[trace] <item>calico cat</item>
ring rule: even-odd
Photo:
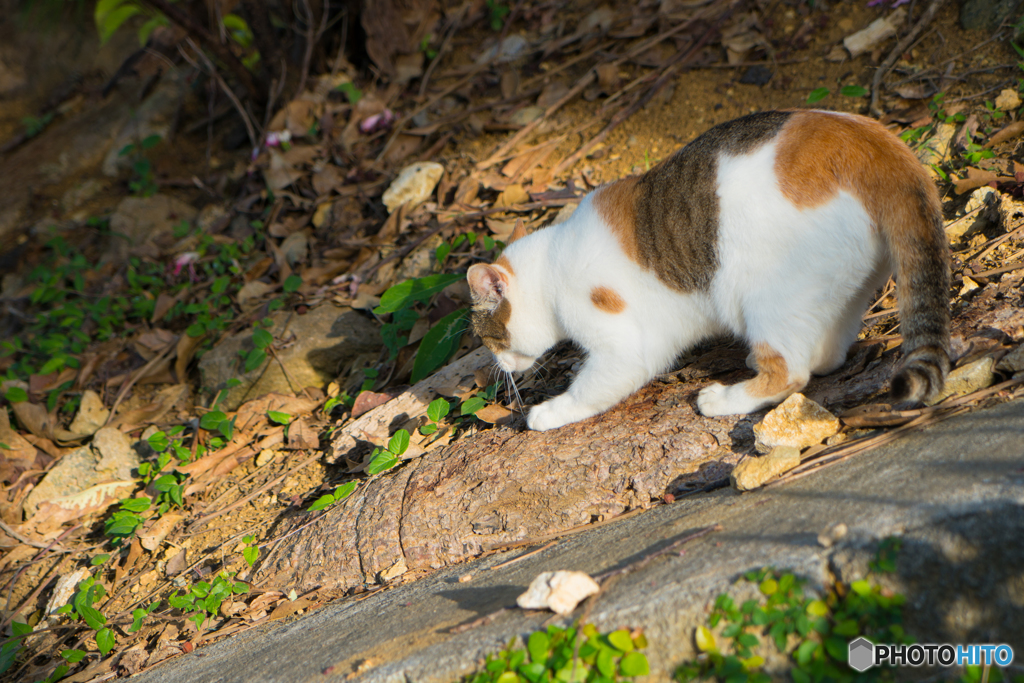
[[[872,296],[895,269],[899,290],[903,359],[890,385],[893,400],[921,401],[940,391],[949,368],[949,252],[936,188],[908,147],[875,121],[860,116],[815,110],[759,112],[712,128],[647,173],[606,184],[587,196],[567,221],[526,236],[518,229],[496,263],[472,265],[467,274],[474,301],[472,326],[506,372],[525,371],[553,344],[569,338],[588,352],[582,368],[566,392],[531,409],[526,423],[533,430],[553,429],[605,411],[668,368],[682,351],[709,337],[730,334],[748,342],[748,362],[756,377],[730,386],[715,383],[700,390],[696,406],[706,416],[749,413],[781,401],[807,384],[811,373],[827,374],[842,366]]]

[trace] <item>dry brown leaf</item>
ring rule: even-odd
[[[182,334],[177,343],[175,364],[174,366],[175,374],[179,383],[184,383],[187,378],[187,368],[199,347],[204,340],[205,336],[192,337],[187,334]]]
[[[111,422],[109,426],[130,425],[138,425],[159,422],[164,415],[180,400],[188,395],[189,387],[187,383],[182,383],[164,388],[157,392],[152,402],[144,406],[118,414]]]
[[[21,426],[37,436],[50,438],[53,434],[54,419],[43,406],[26,401],[22,401],[11,405]]]
[[[1015,138],[1024,132],[1024,121],[1016,121],[1004,127],[993,135],[984,147],[988,148]]]
[[[378,393],[370,391],[362,391],[357,395],[352,408],[351,417],[355,418],[390,400],[394,396],[389,393]]]
[[[541,107],[547,109],[559,101],[569,92],[570,88],[564,83],[560,81],[556,81],[546,85],[543,89],[538,97],[536,104]]]
[[[417,152],[420,148],[423,142],[423,138],[419,136],[399,134],[387,151],[384,158],[388,162],[392,164],[399,164]]]
[[[326,195],[342,185],[344,181],[344,177],[337,167],[332,164],[326,164],[312,175],[312,183],[314,190],[318,196],[322,196]]]
[[[136,481],[116,481],[97,485],[71,495],[57,497],[39,503],[33,516],[25,523],[26,527],[33,528],[37,533],[45,534],[57,529],[66,522],[78,519],[87,515],[101,513],[135,490]]]
[[[307,609],[318,603],[308,598],[299,598],[293,601],[284,600],[271,612],[269,620],[272,621],[284,618],[292,615],[301,610]]]
[[[142,547],[151,552],[157,549],[163,542],[166,537],[173,529],[184,517],[181,515],[168,512],[160,516],[152,525],[149,529],[139,534],[139,539]]]
[[[0,457],[13,462],[24,468],[29,468],[34,463],[36,456],[36,448],[12,428],[9,422],[9,416],[7,410],[0,410],[0,443],[4,444],[4,448],[0,452]]]
[[[956,195],[960,195],[991,183],[1003,180],[1014,180],[1011,178],[1001,178],[994,172],[980,169],[973,167],[968,167],[966,178],[954,178],[953,181]]]
[[[523,203],[529,200],[529,195],[521,184],[511,184],[506,187],[499,195],[494,204],[495,207],[508,207],[517,204]]]
[[[485,222],[488,228],[496,240],[507,241],[516,226],[516,221],[487,218]]]
[[[476,417],[485,422],[492,424],[503,425],[508,424],[512,421],[514,416],[512,412],[503,406],[497,404],[493,404],[480,409],[474,413]]]
[[[295,169],[285,161],[281,154],[272,149],[270,152],[270,163],[268,168],[263,171],[265,181],[269,189],[275,193],[279,192],[301,178],[303,174]]]
[[[293,450],[314,450],[319,448],[319,438],[317,433],[310,425],[307,419],[301,418],[292,421],[287,432],[287,448]]]

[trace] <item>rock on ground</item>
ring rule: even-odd
[[[24,505],[26,517],[30,517],[43,502],[79,493],[95,485],[106,482],[131,480],[140,463],[139,456],[132,448],[127,436],[115,428],[103,428],[95,433],[91,444],[81,447],[62,457],[27,496]]]
[[[174,197],[157,194],[149,197],[127,197],[121,201],[110,220],[110,231],[116,234],[111,237],[110,249],[106,251],[103,258],[105,262],[119,262],[129,254],[141,254],[158,257],[162,247],[170,246],[174,239],[173,227],[183,221],[190,222],[195,218],[197,212],[192,206]]]
[[[408,203],[411,208],[429,198],[444,172],[444,167],[435,162],[418,162],[404,168],[384,193],[382,199],[389,212],[393,213],[399,206]]]
[[[765,453],[778,446],[791,446],[800,449],[819,444],[826,438],[836,433],[840,426],[839,420],[820,405],[801,394],[797,393],[792,395],[765,416],[764,420],[753,428],[756,440],[755,447],[758,452]]]
[[[791,446],[777,446],[766,455],[759,457],[749,457],[740,462],[733,470],[730,476],[731,485],[738,490],[743,491],[756,489],[771,480],[799,465],[801,461],[799,449]]]
[[[225,390],[220,403],[225,410],[234,410],[245,401],[269,393],[291,394],[299,392],[306,387],[320,387],[335,379],[342,366],[356,355],[378,349],[381,345],[379,330],[375,323],[350,308],[324,304],[301,315],[291,311],[280,311],[271,315],[273,324],[270,330],[280,348],[275,351],[280,363],[270,354],[261,366],[247,373],[243,371],[241,352],[246,353],[253,349],[251,330],[226,338],[203,356],[199,363],[204,388],[209,391]],[[242,382],[237,386],[227,389],[227,381],[234,378]],[[282,363],[289,369],[287,375],[281,368]]]

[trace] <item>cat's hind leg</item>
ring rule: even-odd
[[[805,362],[801,362],[791,358],[789,362],[780,352],[766,342],[754,342],[747,364],[752,364],[759,374],[752,379],[729,386],[716,383],[702,389],[698,395],[697,404],[702,415],[709,416],[747,414],[769,405],[777,404],[806,385],[810,374]]]

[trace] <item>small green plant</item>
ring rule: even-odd
[[[646,647],[646,639],[642,633],[632,633],[624,628],[603,635],[590,623],[581,628],[573,627],[565,629],[552,625],[545,630],[532,633],[527,640],[525,648],[516,646],[514,640],[504,649],[496,654],[487,656],[484,666],[481,670],[463,679],[463,683],[512,683],[525,680],[530,683],[579,682],[607,683],[649,675],[649,665],[646,657],[640,650]]]
[[[449,254],[456,250],[464,244],[468,247],[474,247],[478,239],[485,250],[489,251],[501,244],[488,235],[478,236],[474,231],[458,234],[451,242],[442,242],[435,250],[435,257],[439,268],[442,267]]]
[[[249,566],[250,567],[254,566],[255,563],[259,556],[259,547],[258,542],[253,534],[243,536],[242,541],[246,545],[242,552],[243,557]]]
[[[839,94],[845,97],[860,98],[868,94],[868,90],[862,86],[856,85],[847,85],[840,88]],[[806,100],[807,104],[814,104],[826,98],[831,94],[831,90],[826,87],[820,87],[811,91]]]
[[[444,397],[438,397],[429,404],[427,410],[427,416],[430,422],[420,427],[419,430],[422,435],[430,435],[438,431],[440,421],[450,413],[451,405]]]
[[[171,461],[172,457],[176,457],[181,464],[187,464],[193,460],[192,452],[184,443],[183,433],[186,428],[182,425],[177,425],[166,431],[157,431],[147,438],[147,443],[158,455],[156,463],[142,463],[139,468],[139,474],[143,477],[144,483],[149,484],[156,474],[164,470]]]
[[[94,577],[90,576],[79,583],[71,602],[58,609],[56,614],[66,614],[73,620],[81,619],[89,628],[94,629],[97,648],[104,657],[112,650],[116,642],[116,635],[106,624],[106,617],[93,605],[106,596],[106,590],[103,585],[97,582]]]
[[[16,661],[23,648],[22,642],[26,636],[32,633],[33,629],[29,624],[16,621],[12,621],[11,626],[14,639],[4,643],[0,648],[0,674],[7,672]]]
[[[23,118],[21,122],[25,129],[25,137],[28,139],[35,137],[45,129],[53,120],[55,116],[55,112],[49,112],[40,117],[28,116]]]
[[[217,615],[223,601],[232,596],[248,593],[250,585],[241,581],[235,581],[233,572],[222,571],[213,578],[212,582],[200,581],[193,585],[187,593],[179,595],[177,589],[168,599],[168,604],[172,607],[180,610],[188,615],[187,619],[195,624],[197,630],[201,630],[206,620]]]
[[[363,95],[362,91],[355,86],[352,82],[348,81],[340,84],[334,88],[334,90],[343,93],[346,97],[350,104],[354,105],[361,99]]]
[[[158,135],[150,135],[136,143],[129,144],[122,148],[119,156],[133,156],[132,167],[134,175],[129,182],[129,188],[132,193],[144,197],[153,196],[159,190],[151,162],[143,153],[155,146],[163,139]]]
[[[433,34],[427,34],[421,41],[419,49],[426,57],[429,60],[436,59],[438,52],[430,46],[434,38]]]
[[[366,473],[371,476],[393,468],[400,462],[400,457],[408,448],[410,436],[407,430],[399,428],[390,439],[386,448],[375,448],[371,455],[371,459],[366,469]]]
[[[493,31],[500,31],[503,27],[505,19],[511,10],[508,6],[501,3],[497,0],[485,0],[489,11],[489,24]]]
[[[351,495],[357,487],[357,482],[350,481],[335,488],[332,493],[323,495],[314,502],[308,509],[309,512],[325,509],[345,499]]]
[[[738,606],[729,594],[718,595],[707,626],[699,626],[695,634],[696,645],[702,654],[695,660],[684,664],[676,671],[675,680],[684,681],[714,679],[739,683],[767,683],[773,679],[761,670],[765,659],[753,651],[760,646],[773,646],[781,653],[789,652],[792,664],[790,675],[794,683],[874,681],[894,680],[892,668],[876,668],[860,675],[846,665],[849,641],[861,636],[876,642],[903,644],[912,642],[903,631],[901,607],[905,601],[904,596],[887,592],[867,579],[855,581],[848,586],[839,583],[822,599],[804,595],[804,581],[791,574],[767,568],[745,574],[744,580],[757,585],[762,600],[749,599]],[[711,630],[724,623],[719,635],[725,642],[720,644]],[[795,637],[799,640],[794,649],[790,640]]]
[[[142,515],[151,508],[152,500],[144,495],[139,497],[122,499],[118,509],[104,523],[104,534],[110,538],[115,546],[123,543],[125,539],[130,538],[145,521],[147,517]]]

